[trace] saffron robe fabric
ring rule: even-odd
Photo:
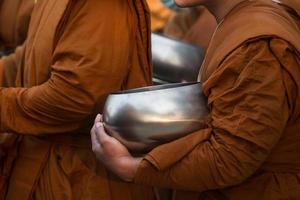
[[[181,190],[174,193],[173,199],[244,199],[248,200],[259,199],[265,200],[288,199],[300,199],[300,83],[300,24],[300,18],[295,9],[288,4],[280,5],[268,0],[256,0],[252,1],[244,1],[235,7],[225,18],[219,26],[210,43],[200,76],[203,83],[203,89],[208,98],[208,104],[211,109],[211,121],[206,129],[198,131],[176,141],[161,146],[155,149],[147,155],[141,164],[135,178],[135,182],[144,184],[153,185]]]
[[[30,19],[31,15],[34,5],[34,0],[1,0],[0,3],[0,51],[13,51],[17,46],[21,45],[25,41],[27,34]]]
[[[89,132],[96,114],[101,112],[103,105],[108,94],[115,91],[145,86],[151,84],[150,24],[149,20],[150,16],[146,2],[142,0],[80,0],[76,1],[64,0],[39,0],[35,6],[30,25],[27,40],[22,48],[18,48],[15,54],[3,59],[0,67],[1,71],[0,75],[2,82],[8,83],[7,79],[15,79],[15,86],[0,89],[0,132],[8,132],[23,137],[18,146],[9,151],[6,162],[15,157],[13,164],[3,166],[12,166],[6,200],[25,199],[150,199],[154,198],[151,188],[123,182],[107,171],[96,159],[92,151]],[[15,66],[17,70],[13,77],[8,77],[7,67]],[[16,148],[18,152],[14,155]]]

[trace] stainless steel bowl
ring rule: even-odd
[[[105,127],[109,134],[116,138],[127,147],[130,151],[138,153],[144,153],[159,145],[179,138],[204,127],[204,119],[208,116],[208,112],[206,98],[202,92],[200,83],[181,83],[147,87],[114,93],[109,96],[106,102],[103,113],[103,119]]]
[[[205,55],[205,52],[203,48],[186,43],[166,37],[162,36],[152,33],[152,52],[153,70],[153,74],[154,82],[159,85],[161,81],[164,82],[174,83],[183,82],[192,82],[197,81],[198,74]],[[154,81],[156,80],[161,80],[159,81]]]

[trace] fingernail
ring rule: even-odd
[[[102,123],[98,122],[95,124],[96,128],[98,128],[102,127]]]

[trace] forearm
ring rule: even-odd
[[[136,183],[166,188],[170,188],[182,190],[197,191],[199,192],[207,190],[232,186],[244,181],[256,171],[268,155],[267,151],[254,144],[240,138],[237,139],[229,135],[217,134],[220,136],[216,136],[211,131],[211,136],[209,140],[204,141],[200,143],[182,159],[165,169],[161,169],[157,162],[160,158],[156,155],[152,156],[151,153],[143,160],[137,172],[135,179]],[[186,143],[193,142],[187,140]],[[176,148],[173,144],[171,148]],[[255,155],[251,151],[255,151]],[[181,148],[179,145],[177,148]]]
[[[0,91],[0,108],[1,114],[0,118],[1,128],[0,132],[11,132],[21,134],[47,134],[67,132],[76,130],[82,126],[95,104],[87,101],[88,97],[80,91],[75,90],[67,90],[62,87],[59,87],[52,83],[46,82],[45,84],[30,88],[2,88]],[[71,98],[76,91],[78,96],[83,99],[82,102],[78,102],[75,95]]]

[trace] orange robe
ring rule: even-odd
[[[176,191],[177,199],[218,199],[249,200],[258,199],[262,200],[291,199],[300,199],[300,74],[300,17],[292,8],[284,7],[267,0],[243,1],[229,13],[214,35],[208,48],[206,57],[200,74],[203,85],[203,89],[208,98],[208,103],[211,110],[211,121],[206,129],[198,131],[176,141],[160,146],[148,154],[142,162],[135,178],[135,183],[153,185],[181,190],[186,192]]]
[[[39,0],[32,15],[27,39],[23,48],[17,49],[16,53],[4,59],[0,67],[2,72],[6,71],[7,66],[17,66],[15,87],[1,88],[0,103],[1,114],[0,118],[1,132],[8,132],[18,134],[22,139],[18,146],[8,152],[7,161],[16,156],[10,176],[6,199],[10,200],[23,199],[119,199],[153,199],[152,188],[122,182],[112,174],[108,173],[102,165],[98,163],[91,149],[90,136],[89,132],[96,114],[101,111],[106,98],[109,93],[120,90],[145,86],[151,84],[151,64],[149,11],[144,0],[80,0],[76,1],[66,0]],[[6,73],[0,73],[3,82],[10,78]],[[17,156],[13,153],[17,149]]]
[[[201,7],[195,8],[189,10],[185,10],[179,13],[172,17],[166,25],[164,29],[164,35],[178,39],[182,40],[189,43],[200,46],[206,49],[207,48],[212,35],[217,25],[216,19],[214,17],[205,7]]]
[[[22,44],[25,41],[28,29],[30,19],[31,15],[34,5],[34,0],[0,0],[0,51],[13,51],[17,46]]]
[[[162,30],[168,21],[170,17],[172,17],[174,14],[171,10],[167,8],[162,4],[160,0],[147,0],[147,4],[148,3],[151,15],[151,29],[153,32],[160,31]]]

